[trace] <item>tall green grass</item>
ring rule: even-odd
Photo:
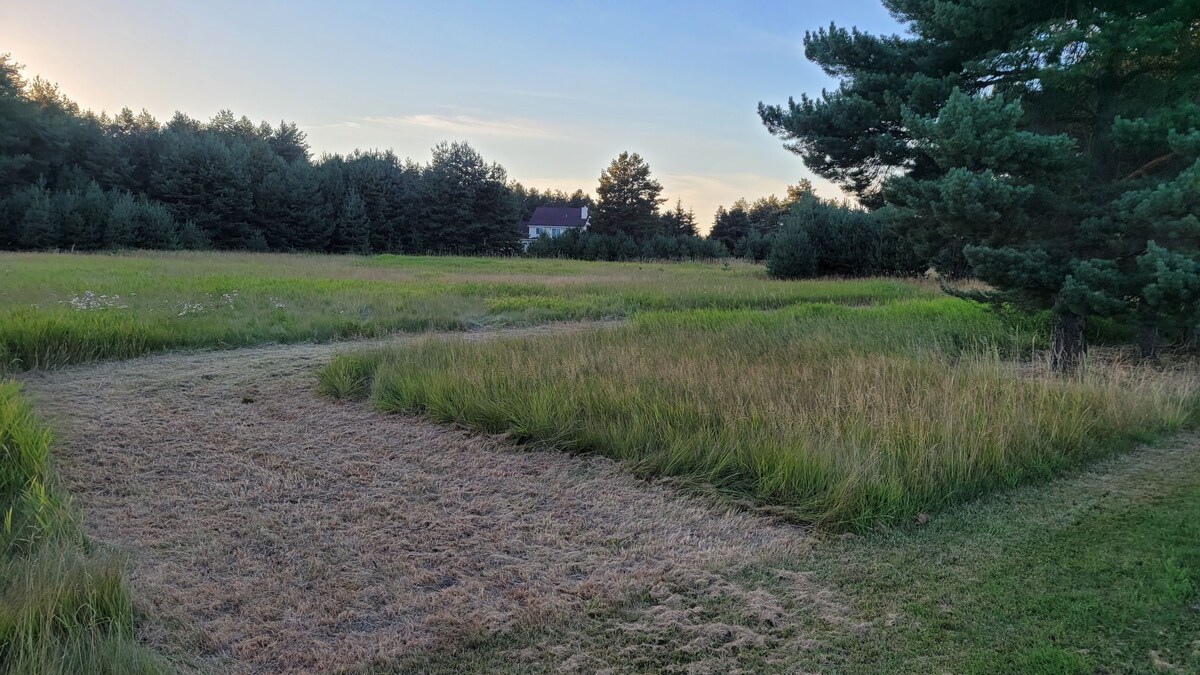
[[[537,324],[551,321],[620,318],[644,311],[726,308],[776,309],[800,302],[875,303],[935,295],[937,289],[895,280],[780,282],[766,279],[760,265],[703,263],[661,264],[509,259],[383,256],[371,257],[230,253],[159,253],[119,255],[0,253],[0,370],[38,369],[180,348],[217,348],[276,342],[318,341],[379,336],[396,331],[458,330],[481,326]]]
[[[322,389],[334,396],[368,397],[383,410],[423,412],[429,417],[572,452],[595,452],[623,460],[644,476],[673,476],[799,520],[852,530],[901,521],[992,490],[1051,476],[1065,468],[1193,422],[1198,406],[1193,380],[1163,378],[1144,370],[1098,369],[1071,381],[1038,374],[1025,360],[1036,340],[977,304],[946,298],[860,307],[829,304],[800,305],[773,312],[703,310],[638,314],[630,326],[584,334],[482,343],[430,341],[414,346],[339,357],[321,373]]]
[[[0,514],[4,519],[0,538],[0,673],[170,673],[167,663],[137,642],[134,611],[120,560],[94,548],[84,538],[69,503],[56,488],[49,473],[50,434],[34,418],[15,381],[0,381]]]

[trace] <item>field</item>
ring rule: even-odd
[[[181,348],[224,348],[258,344],[378,337],[394,331],[455,330],[493,326],[528,325],[550,321],[618,318],[649,309],[738,308],[771,309],[806,301],[865,303],[936,293],[935,289],[888,281],[841,283],[778,284],[765,281],[759,267],[740,263],[682,264],[597,263],[573,261],[382,256],[370,257],[228,253],[149,253],[134,255],[55,255],[0,252],[0,370],[38,369]]]
[[[674,476],[801,522],[862,530],[880,523],[891,525],[995,489],[1049,476],[1083,459],[1094,458],[1191,423],[1197,411],[1194,382],[1149,377],[1143,372],[1109,368],[1069,381],[1022,372],[1022,335],[985,310],[956,299],[902,301],[866,307],[806,303],[772,312],[714,310],[638,314],[628,327],[576,336],[554,336],[480,344],[439,341],[408,348],[341,357],[322,372],[323,388],[337,396],[366,395],[382,410],[425,413],[436,419],[573,452],[596,452],[624,461],[644,476]]]
[[[1044,321],[945,297],[933,283],[887,279],[775,282],[750,264],[587,263],[553,260],[197,254],[0,255],[0,355],[17,383],[0,384],[1,497],[5,514],[0,663],[8,671],[425,672],[728,672],[1146,672],[1195,669],[1200,454],[1192,430],[1200,411],[1195,368],[1186,361],[1155,369],[1106,354],[1075,378],[1054,377],[1043,366]]]

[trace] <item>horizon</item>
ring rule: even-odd
[[[785,192],[788,185],[808,178],[823,197],[841,199],[847,195],[813,173],[762,126],[756,111],[757,102],[780,103],[804,93],[815,95],[835,82],[803,56],[803,33],[833,23],[874,32],[899,32],[902,28],[877,2],[839,3],[823,0],[802,7],[773,1],[750,9],[729,1],[688,8],[674,2],[639,8],[630,3],[573,2],[567,7],[541,0],[500,8],[459,1],[432,8],[409,3],[358,2],[348,9],[266,2],[243,8],[226,1],[201,7],[122,0],[103,9],[75,0],[50,6],[18,0],[0,30],[0,49],[25,66],[24,75],[57,83],[65,96],[95,113],[145,109],[164,124],[177,111],[205,121],[224,108],[258,122],[294,121],[306,134],[314,157],[376,148],[424,162],[439,141],[466,141],[528,188],[594,191],[601,171],[623,150],[645,157],[671,205],[678,199],[695,211],[701,231],[708,232],[717,207]],[[339,48],[319,51],[310,47],[333,36]],[[453,15],[467,7],[474,14],[469,22],[458,21]]]

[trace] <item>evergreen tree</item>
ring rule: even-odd
[[[756,262],[761,262],[769,258],[776,234],[765,234],[755,230],[737,242],[733,252],[734,256]]]
[[[465,143],[440,144],[428,166],[377,151],[312,159],[304,133],[294,123],[256,124],[225,109],[205,123],[178,112],[163,126],[147,113],[126,108],[112,116],[82,111],[53,84],[41,79],[26,80],[7,54],[0,56],[0,248],[202,247],[324,251],[329,250],[488,253],[509,253],[518,250],[518,207],[503,167],[487,162]],[[524,210],[531,200],[573,206],[591,206],[591,198],[581,190],[533,192],[520,199]],[[366,244],[359,239],[360,206],[368,224]],[[344,225],[335,242],[334,229]]]
[[[764,198],[760,198],[751,204],[748,211],[748,216],[751,222],[751,230],[762,235],[768,235],[773,234],[779,230],[790,206],[788,202],[779,200],[774,194]]]
[[[1029,0],[885,0],[886,6],[908,27],[908,36],[878,37],[834,27],[805,35],[806,55],[843,82],[837,90],[781,106],[759,105],[760,116],[772,133],[782,136],[816,173],[852,191],[868,206],[891,202],[905,230],[941,265],[951,267],[961,260],[997,290],[972,297],[1054,310],[1056,318],[1053,358],[1056,369],[1071,369],[1084,349],[1083,320],[1090,313],[1113,310],[1097,298],[1126,296],[1125,306],[1146,307],[1153,284],[1131,294],[1120,287],[1141,270],[1165,266],[1183,275],[1189,248],[1158,242],[1135,217],[1159,187],[1172,184],[1190,165],[1185,155],[1170,147],[1197,129],[1191,112],[1200,90],[1200,13],[1194,0],[1052,3]]]
[[[816,261],[810,239],[800,221],[796,220],[789,220],[774,238],[770,253],[767,259],[767,272],[771,277],[779,279],[788,279],[809,278],[816,274]]]
[[[18,244],[21,249],[40,249],[57,247],[59,243],[59,226],[53,202],[52,193],[39,185],[30,187],[27,191],[27,207],[20,222],[18,233]]]
[[[137,239],[138,223],[138,210],[136,200],[129,192],[119,192],[112,197],[109,215],[105,226],[103,242],[105,247],[111,249],[133,248],[138,247],[139,243]]]
[[[190,221],[188,221],[179,226],[177,239],[179,248],[186,250],[201,250],[210,249],[212,245],[211,239],[200,228]]]
[[[684,210],[681,200],[677,200],[674,209],[662,214],[662,228],[665,234],[669,235],[698,237],[697,223],[694,211],[690,209]]]
[[[750,207],[745,199],[738,199],[728,211],[723,206],[719,207],[714,220],[714,224],[709,234],[709,238],[719,241],[731,252],[735,249],[738,241],[749,235],[752,229],[753,223],[750,217]]]
[[[351,190],[346,196],[339,214],[331,245],[331,252],[342,253],[365,254],[370,252],[370,235],[371,223],[367,213],[365,203],[357,191]]]
[[[434,148],[432,160],[422,176],[421,213],[425,242],[435,251],[471,254],[489,252],[513,252],[518,250],[517,205],[508,186],[506,173],[500,165],[486,163],[480,154],[465,143],[443,143]]]
[[[98,249],[102,246],[105,226],[111,206],[109,198],[96,182],[92,181],[80,195],[77,204],[79,228],[68,241],[64,241],[65,245],[84,250]]]
[[[653,236],[659,229],[658,208],[666,200],[661,198],[662,186],[652,178],[649,165],[636,153],[622,152],[601,174],[597,191],[596,215],[592,219],[592,229],[601,234],[624,234],[636,240]]]

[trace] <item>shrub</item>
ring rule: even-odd
[[[753,230],[749,235],[741,239],[734,245],[734,256],[757,262],[761,262],[768,259],[775,238],[775,234],[765,234]]]
[[[902,235],[890,211],[884,210],[870,212],[852,209],[812,198],[806,198],[793,205],[785,219],[783,228],[803,231],[807,237],[812,259],[812,269],[805,276],[841,276],[846,277],[892,275],[912,275],[922,271],[928,266],[915,252],[912,242]],[[748,252],[762,245],[747,238],[738,244]]]
[[[587,231],[570,231],[558,237],[542,237],[531,242],[526,252],[528,256],[543,258],[552,257],[588,260],[617,261],[652,259],[690,260],[695,259],[712,259],[727,256],[721,243],[686,235],[658,235],[639,241],[623,233],[603,234]]]

